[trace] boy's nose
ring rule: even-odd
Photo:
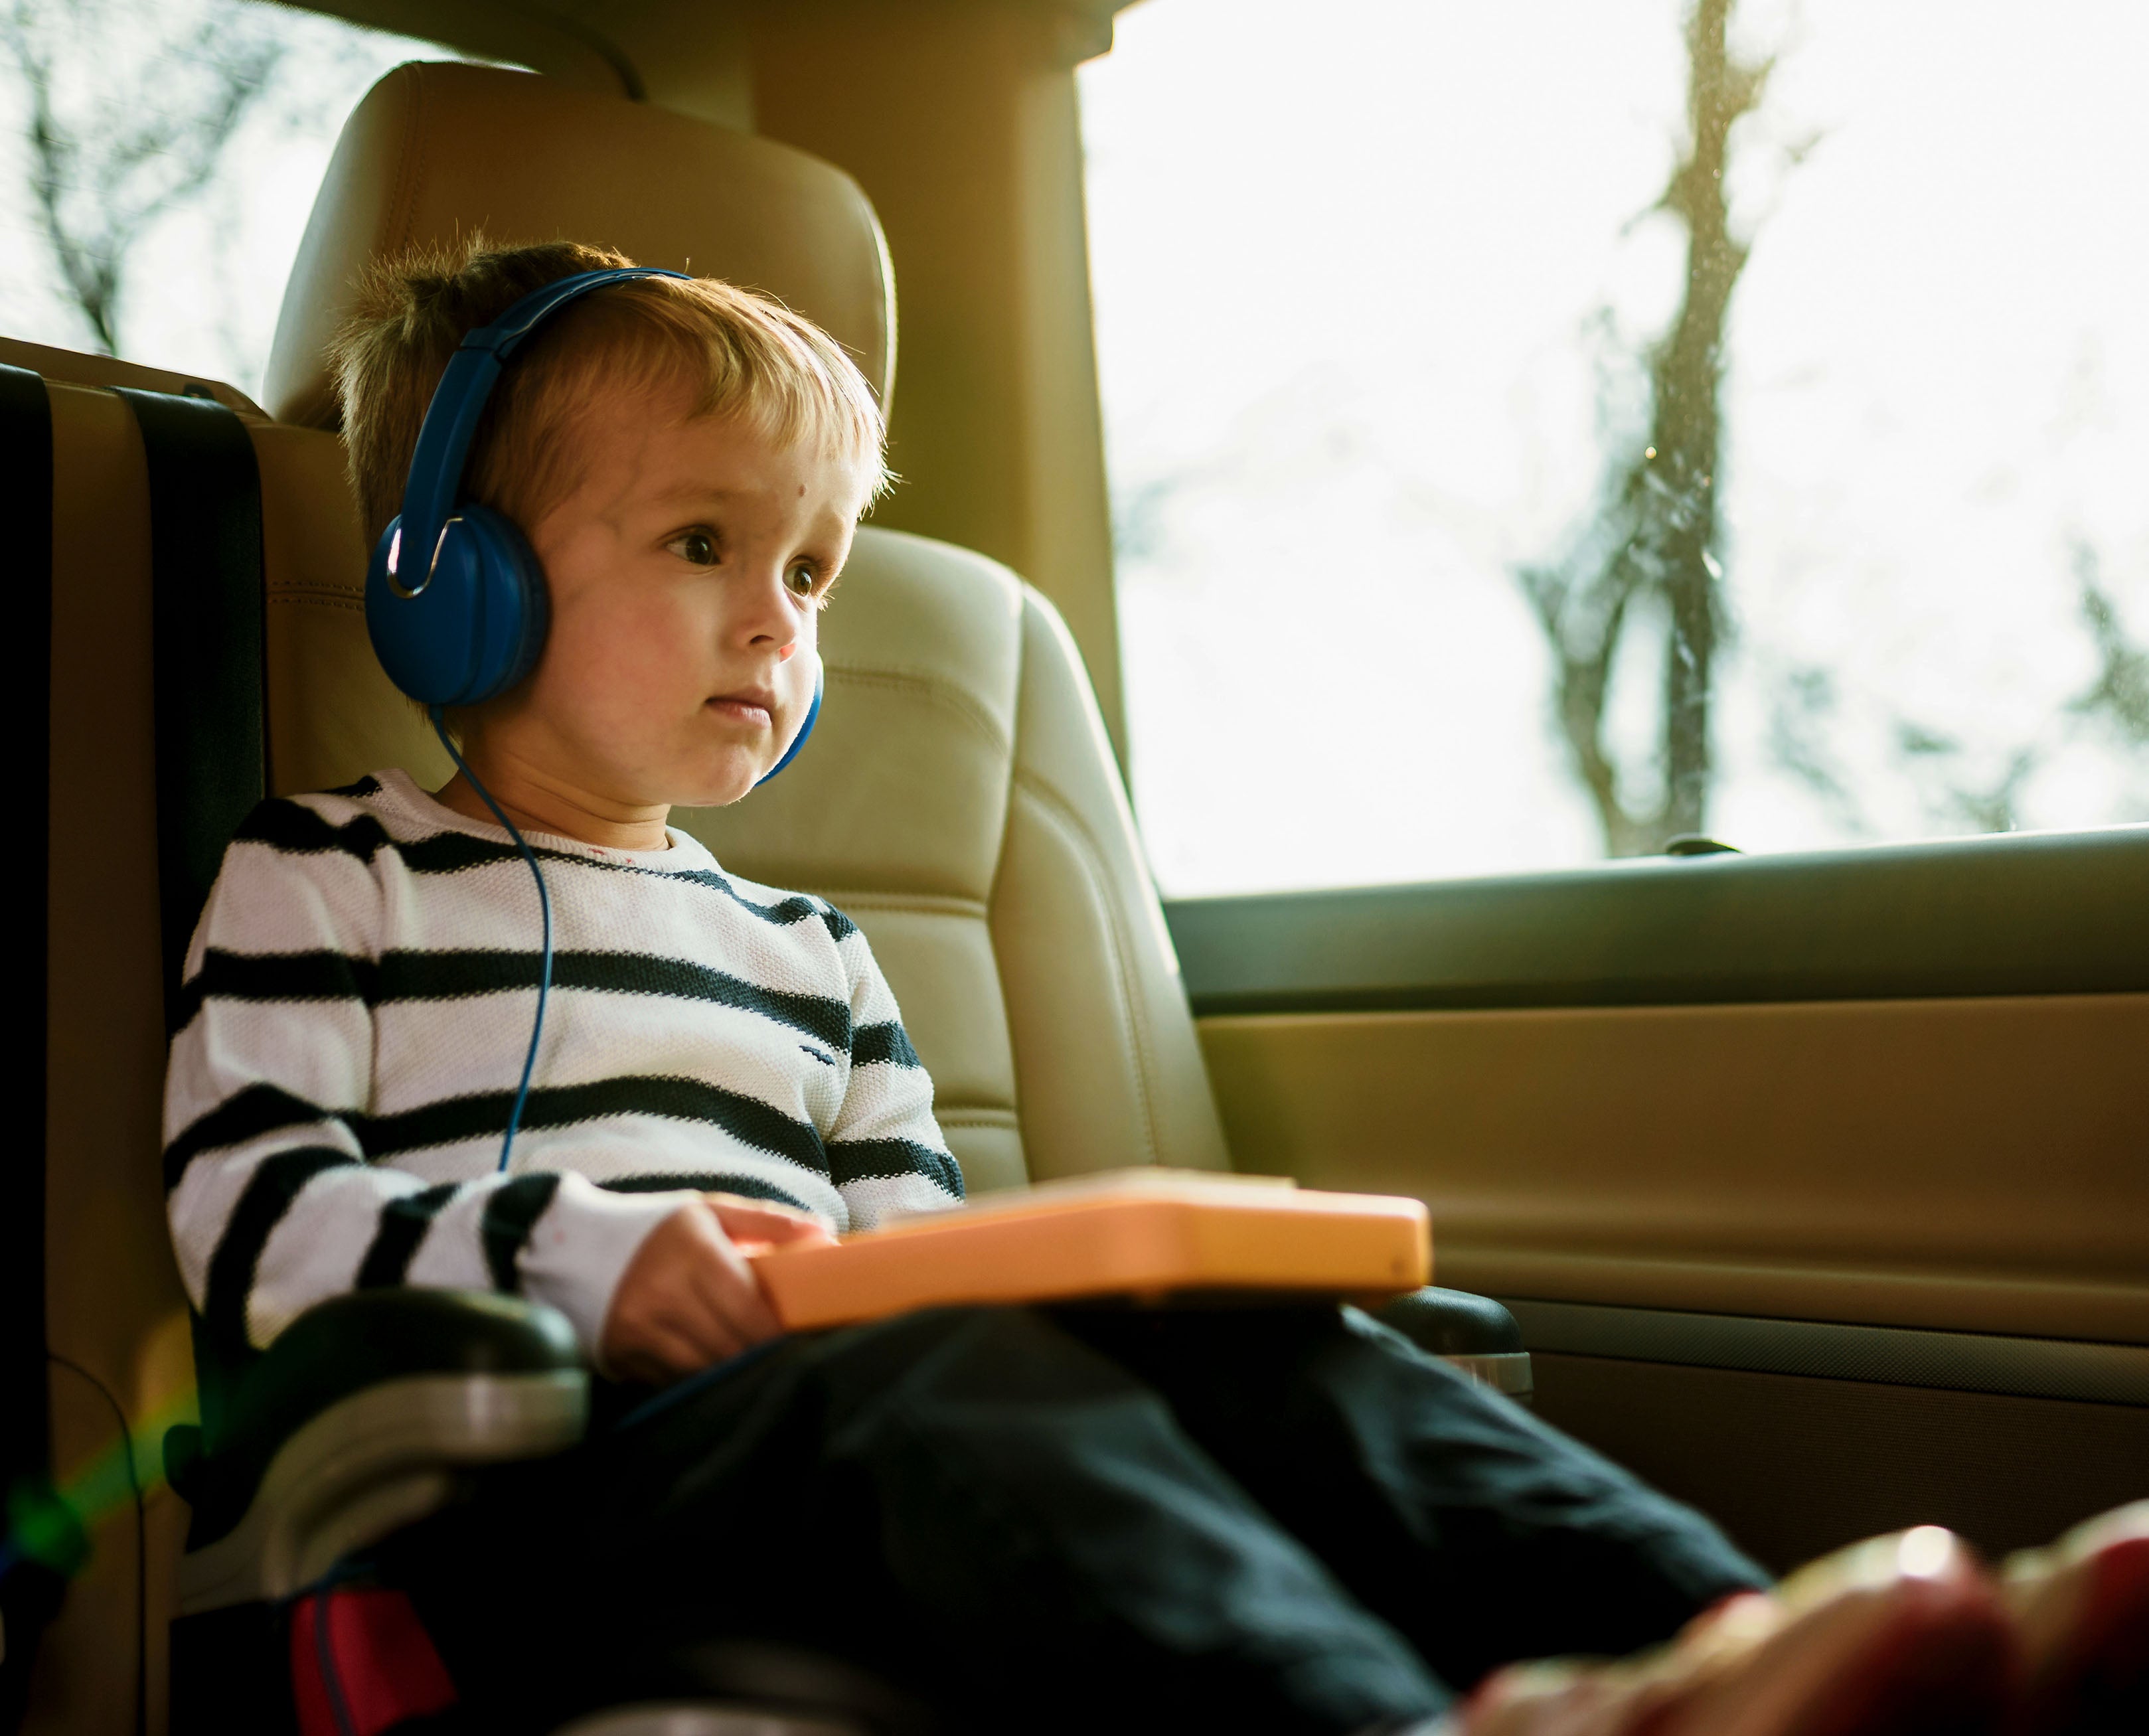
[[[743,613],[734,619],[734,631],[742,631],[745,640],[757,647],[773,642],[778,646],[779,660],[791,657],[800,642],[800,624],[782,571],[778,571],[752,586],[749,601],[742,599]]]

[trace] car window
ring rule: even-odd
[[[1115,48],[1080,73],[1098,342],[1113,499],[1133,790],[1160,881],[1176,894],[1401,880],[1580,863],[1702,832],[1759,851],[2149,818],[2149,208],[2138,195],[2149,118],[2131,86],[2149,46],[2149,13],[2123,0],[1961,5],[1543,0],[1520,7],[1385,0],[1152,0],[1120,16]]]
[[[0,234],[7,240],[0,279],[0,330],[13,337],[208,375],[258,395],[286,278],[339,128],[380,74],[408,59],[456,58],[435,45],[255,0],[5,0],[0,6]]]

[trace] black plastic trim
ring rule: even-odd
[[[316,1305],[291,1322],[247,1371],[234,1396],[228,1429],[204,1458],[199,1433],[174,1429],[164,1443],[168,1476],[194,1510],[187,1547],[199,1548],[228,1532],[240,1518],[276,1452],[299,1428],[341,1400],[381,1382],[427,1375],[517,1375],[579,1370],[583,1365],[571,1326],[556,1310],[490,1292],[393,1288],[345,1294]]]
[[[1436,1356],[1477,1357],[1522,1353],[1526,1349],[1522,1331],[1510,1310],[1491,1298],[1445,1288],[1428,1286],[1392,1300],[1375,1311],[1377,1319]]]
[[[1655,1005],[2133,992],[2149,989],[2149,823],[2082,832],[2015,834],[1822,853],[1637,859],[1554,873],[1412,885],[1170,901],[1165,913],[1195,1014],[1392,1009]]]
[[[143,445],[149,495],[159,944],[167,1035],[177,1029],[184,957],[229,840],[265,792],[264,551],[259,465],[247,426],[230,408],[205,395],[176,395],[123,387],[113,389],[134,416]],[[195,1317],[194,1337],[201,1416],[212,1440],[223,1430],[229,1393],[252,1358],[244,1345],[223,1342]]]
[[[8,985],[23,1021],[8,1045],[6,1096],[15,1135],[0,1164],[0,1501],[23,1485],[43,1488],[52,1470],[45,1281],[49,866],[48,839],[54,468],[52,416],[47,386],[38,373],[0,364],[0,417],[7,460],[0,467],[0,511],[8,524],[16,580],[10,601],[16,622],[8,691],[15,720],[9,733],[18,850],[13,916],[21,938],[13,949]],[[44,1563],[18,1564],[15,1583],[0,1591],[8,1642],[0,1659],[0,1727],[19,1711],[41,1631],[56,1610],[61,1588]]]
[[[168,1024],[176,1009],[185,954],[231,836],[264,794],[264,561],[260,488],[256,456],[245,425],[235,413],[214,400],[114,387],[138,420],[148,465],[152,553],[160,922]]]

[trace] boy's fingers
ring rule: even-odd
[[[706,1365],[719,1353],[721,1336],[707,1329],[706,1306],[692,1293],[692,1274],[698,1268],[721,1262],[728,1253],[721,1235],[705,1216],[688,1208],[675,1214],[653,1231],[622,1277],[606,1324],[601,1354],[608,1365],[636,1379],[667,1380]]]
[[[622,1279],[604,1335],[603,1356],[608,1366],[634,1378],[664,1382],[697,1371],[781,1333],[782,1327],[747,1261],[727,1235],[723,1214],[711,1200],[708,1212],[685,1207],[654,1231]],[[741,1200],[737,1228],[742,1236],[768,1241],[797,1239],[802,1225],[807,1233],[823,1234],[813,1219]]]
[[[652,1325],[637,1333],[613,1359],[618,1372],[630,1378],[654,1384],[663,1384],[697,1371],[716,1359],[702,1352],[687,1336],[667,1326]]]
[[[678,1297],[667,1321],[671,1338],[685,1345],[693,1366],[701,1367],[736,1352],[737,1334],[731,1321],[711,1303],[699,1285],[693,1285],[687,1294]]]
[[[760,1224],[818,1226],[818,1221],[810,1214],[791,1205],[717,1191],[703,1194],[704,1200],[720,1219],[727,1220],[735,1218]]]
[[[677,1297],[652,1336],[662,1343],[665,1357],[676,1374],[693,1373],[741,1352],[755,1341],[748,1336],[747,1323],[736,1317],[735,1311],[725,1309],[710,1285],[690,1280],[685,1293]]]
[[[731,1354],[779,1334],[783,1329],[747,1261],[733,1249],[725,1245],[716,1260],[697,1262],[692,1276],[693,1294],[702,1305],[705,1331],[726,1341],[722,1354]]]
[[[799,1240],[833,1240],[824,1225],[815,1218],[792,1209],[715,1193],[704,1197],[727,1235],[736,1240],[786,1243]]]

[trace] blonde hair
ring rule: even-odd
[[[693,384],[692,415],[738,418],[782,445],[808,442],[860,472],[862,509],[887,487],[884,423],[873,390],[831,336],[771,298],[712,279],[648,278],[605,287],[561,310],[510,362],[486,404],[464,470],[465,492],[529,530],[579,481],[573,423],[599,394]],[[476,234],[455,247],[423,249],[367,268],[330,355],[342,407],[348,462],[370,545],[398,513],[424,415],[450,357],[467,332],[491,323],[521,297],[570,274],[635,263],[612,250],[568,242],[496,248]]]

